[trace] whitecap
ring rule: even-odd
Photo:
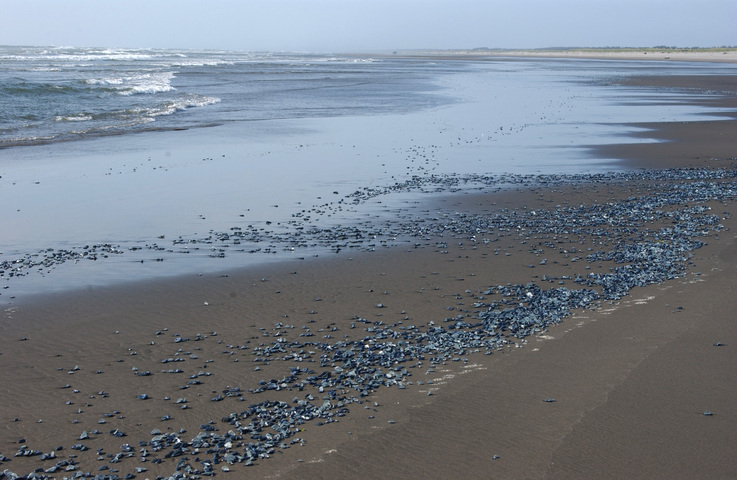
[[[180,98],[163,103],[155,107],[146,109],[146,115],[152,117],[170,115],[175,113],[178,111],[182,111],[192,107],[201,107],[221,102],[221,99],[216,97],[211,97],[195,94],[188,94]]]
[[[117,89],[120,95],[149,94],[164,93],[176,89],[170,84],[175,75],[175,72],[168,71],[166,72],[140,73],[123,76],[118,76],[86,79],[85,83],[89,85],[99,85],[111,87]]]
[[[59,122],[63,121],[74,122],[87,121],[92,120],[92,116],[83,114],[76,114],[74,115],[70,115],[66,116],[58,115],[55,117],[55,121]]]

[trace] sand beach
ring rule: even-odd
[[[0,322],[0,471],[71,478],[85,474],[127,478],[195,478],[211,472],[222,478],[483,478],[506,479],[737,478],[737,440],[735,286],[737,282],[735,175],[737,156],[737,77],[671,76],[666,75],[625,78],[625,83],[640,88],[696,89],[717,92],[699,101],[731,110],[722,120],[632,124],[657,142],[586,146],[602,158],[616,158],[632,169],[626,174],[593,176],[584,181],[548,181],[500,192],[480,191],[440,195],[398,216],[403,221],[413,218],[414,234],[399,238],[399,246],[335,254],[193,276],[169,278],[39,296],[31,302],[5,303]],[[565,310],[562,319],[513,336],[515,325],[482,339],[475,324],[494,301],[498,309],[530,307],[547,290],[602,292],[611,286],[613,293]],[[678,235],[698,221],[700,248],[684,250],[685,260],[673,264],[674,277],[618,291],[621,285],[586,284],[584,279],[637,261],[592,256],[597,250],[626,251],[631,245],[650,245],[655,279],[671,253],[690,241]],[[307,379],[329,371],[335,380],[363,350],[373,352],[373,384],[363,397],[351,386]],[[251,458],[248,444],[269,442],[278,432],[267,413],[305,405],[315,405],[316,410],[296,410],[295,417],[316,415],[288,427],[289,434]],[[435,330],[460,345],[404,354],[400,349],[432,343],[420,334]],[[684,198],[637,215],[656,204],[658,193]],[[479,347],[481,341],[493,341],[494,348]],[[263,409],[242,413],[261,401]],[[389,352],[402,356],[381,363]]]
[[[689,50],[653,49],[625,49],[608,51],[604,50],[580,49],[572,49],[570,50],[525,50],[504,52],[504,55],[526,57],[541,57],[596,59],[662,61],[712,62],[719,62],[734,63],[737,59],[737,52],[733,49],[724,49],[725,51],[702,49]]]

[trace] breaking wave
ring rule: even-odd
[[[88,85],[99,85],[115,89],[119,95],[152,94],[168,92],[176,89],[171,84],[172,79],[176,76],[174,72],[169,71],[167,72],[139,73],[130,75],[88,79],[84,82]]]

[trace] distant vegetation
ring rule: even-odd
[[[570,52],[611,53],[642,52],[664,53],[683,52],[724,52],[737,50],[737,46],[703,47],[688,47],[668,46],[663,45],[652,47],[622,47],[618,46],[596,47],[552,47],[528,49],[498,49],[483,47],[471,49],[470,51],[476,52],[523,51],[528,51],[532,52],[539,51],[553,52],[560,51]]]
[[[553,50],[567,50],[591,52],[653,52],[662,53],[685,52],[720,52],[737,50],[737,47],[733,46],[711,47],[688,47],[666,46],[656,46],[654,47],[614,47],[590,48],[550,49]]]

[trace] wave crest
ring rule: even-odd
[[[188,94],[179,98],[165,102],[155,107],[147,109],[147,116],[152,117],[168,115],[194,107],[201,107],[218,103],[220,103],[222,99],[215,97],[211,97],[195,94]]]
[[[54,120],[58,122],[64,121],[69,122],[79,122],[92,120],[93,117],[91,115],[79,114],[75,114],[73,115],[67,115],[65,116],[61,115],[57,115]]]
[[[162,93],[176,90],[170,83],[175,76],[175,72],[167,71],[169,72],[161,72],[134,74],[127,76],[121,76],[87,79],[84,83],[91,85],[102,86],[115,89],[119,95],[151,94]]]

